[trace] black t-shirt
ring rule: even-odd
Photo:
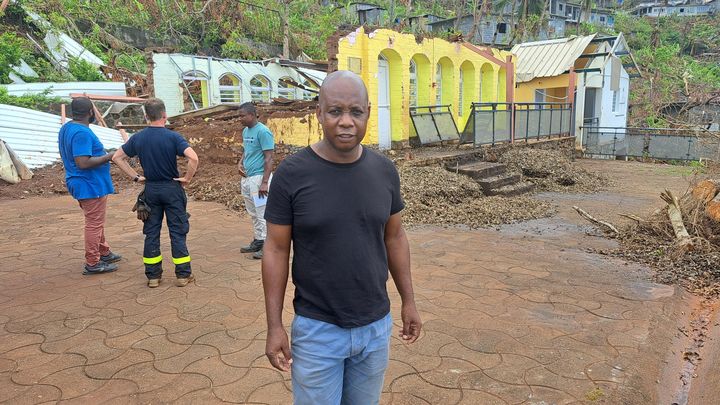
[[[185,151],[189,146],[188,142],[178,133],[163,127],[148,127],[131,136],[127,142],[122,146],[124,153],[130,157],[138,156],[143,170],[144,176],[147,181],[171,181],[175,178],[180,177],[177,165],[177,160],[176,156],[183,156]]]
[[[360,158],[351,164],[338,164],[323,159],[308,147],[282,161],[273,177],[264,218],[273,224],[292,225],[293,256],[292,279],[295,286],[294,310],[296,314],[347,328],[367,325],[383,317],[391,310],[386,285],[388,278],[388,264],[384,236],[385,226],[390,216],[405,208],[401,197],[399,176],[393,163],[379,154],[364,148]]]

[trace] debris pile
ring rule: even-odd
[[[401,166],[399,170],[401,182],[401,189],[406,206],[403,216],[404,222],[409,225],[464,225],[475,228],[511,223],[550,216],[555,212],[549,203],[527,197],[485,197],[479,185],[467,176],[452,173],[440,167],[419,167]]]
[[[527,148],[515,148],[509,150],[499,157],[499,161],[507,165],[509,170],[524,174],[527,180],[535,184],[538,191],[558,191],[582,193],[589,193],[601,191],[610,185],[610,179],[603,174],[591,172],[575,166],[569,158],[558,151]]]
[[[200,159],[204,162],[231,164],[237,164],[237,158],[242,151],[242,132],[244,127],[239,118],[239,111],[233,106],[224,105],[211,108],[204,114],[201,110],[179,116],[174,119],[171,128],[184,136],[198,153]],[[269,104],[257,104],[257,111],[260,122],[265,123],[272,118],[303,117],[314,112],[318,102],[299,100],[295,101],[278,99]]]
[[[679,283],[694,292],[708,296],[720,296],[720,222],[713,215],[712,208],[714,204],[712,199],[698,198],[697,193],[688,193],[677,199],[682,219],[682,223],[689,238],[683,236],[682,230],[677,231],[669,215],[669,209],[660,209],[645,218],[634,218],[635,222],[621,231],[619,236],[620,246],[616,253],[625,258],[651,265],[657,270],[656,277],[660,283]],[[713,198],[717,193],[717,187],[713,193]],[[671,210],[674,204],[667,204]]]
[[[656,269],[656,278],[659,282],[681,284],[693,292],[708,296],[720,296],[720,213],[717,209],[720,204],[720,183],[706,180],[694,186],[692,191],[678,198],[667,191],[662,195],[663,200],[668,203],[665,209],[659,209],[645,217],[624,215],[635,222],[621,229],[617,236],[620,243],[620,248],[611,253],[622,258],[647,264]]]

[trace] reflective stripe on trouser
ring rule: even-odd
[[[254,232],[254,239],[261,240],[265,240],[266,234],[266,222],[264,218],[265,210],[265,205],[259,207],[255,207],[253,197],[253,195],[257,195],[262,181],[263,175],[256,175],[241,179],[241,193],[243,197],[246,209],[246,210],[251,217],[253,222]]]
[[[152,257],[143,257],[143,262],[144,264],[153,265],[162,262],[162,255],[158,255],[160,256]]]
[[[150,210],[150,214],[143,227],[143,232],[145,236],[144,253],[145,272],[148,279],[160,278],[163,272],[160,245],[160,236],[163,219],[166,215],[171,243],[171,247],[176,276],[180,278],[188,277],[191,273],[190,257],[186,244],[186,236],[189,231],[189,223],[186,210],[187,199],[181,184],[172,180],[167,182],[147,182],[145,189],[146,202]],[[159,257],[160,261],[150,264],[145,258],[155,260]]]

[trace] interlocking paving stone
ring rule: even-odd
[[[230,212],[218,204],[190,201],[191,227],[188,242],[197,281],[182,289],[176,288],[166,232],[162,241],[165,271],[160,289],[147,289],[143,270],[141,225],[129,212],[135,192],[110,196],[106,234],[113,250],[124,256],[116,273],[89,277],[80,275],[83,263],[82,214],[69,196],[18,201],[1,200],[4,231],[0,244],[0,403],[39,403],[65,400],[69,403],[211,403],[251,401],[266,404],[285,404],[291,401],[289,375],[272,369],[265,357],[265,322],[260,264],[239,253],[239,247],[248,241],[253,230],[248,218]],[[613,393],[622,390],[637,404],[645,404],[655,394],[632,382],[661,366],[660,348],[647,349],[656,323],[672,318],[683,305],[676,289],[650,282],[645,268],[586,252],[587,247],[610,248],[613,242],[586,235],[587,226],[564,204],[560,217],[484,230],[426,227],[409,230],[417,306],[426,323],[420,339],[410,346],[393,337],[381,404],[504,404],[515,403],[558,404],[583,403],[590,392],[599,388],[611,404]],[[636,208],[658,199],[648,187],[639,199],[632,196],[635,190],[621,191]],[[400,327],[400,299],[390,281],[394,335]],[[292,318],[292,285],[286,294],[284,320],[288,327]],[[597,207],[604,203],[588,199],[582,204]],[[617,209],[627,213],[627,207],[619,204]]]

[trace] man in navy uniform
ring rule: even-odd
[[[187,198],[184,189],[191,181],[198,167],[199,160],[197,154],[180,134],[165,128],[167,116],[164,104],[160,99],[151,98],[144,105],[145,113],[149,126],[131,137],[113,156],[113,161],[136,182],[145,182],[145,203],[149,210],[149,218],[144,222],[143,231],[145,238],[143,260],[149,288],[159,287],[163,271],[162,266],[163,259],[160,249],[160,236],[163,217],[166,216],[171,242],[172,258],[175,265],[176,283],[177,287],[183,287],[194,280],[191,270],[191,260],[186,243],[186,236],[189,231],[188,215],[186,210]],[[188,166],[184,177],[180,177],[177,165],[177,156],[185,156],[188,160]],[[143,170],[143,175],[138,174],[127,162],[127,157],[138,156]]]

